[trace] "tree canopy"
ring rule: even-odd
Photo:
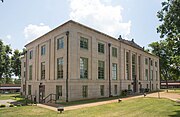
[[[18,51],[20,50],[16,50],[12,51],[11,47],[9,45],[5,45],[1,39],[0,42],[0,80],[6,79],[5,81],[10,81],[7,79],[13,77],[11,76],[13,75],[18,76],[20,79],[21,69],[21,62],[20,60],[21,52]]]
[[[157,17],[158,17],[161,24],[157,29],[157,33],[160,33],[160,38],[164,39],[159,42],[154,42],[148,45],[152,48],[152,53],[160,57],[160,68],[161,78],[165,80],[180,80],[180,0],[167,0],[163,2],[162,3],[162,8],[161,10],[157,12]]]

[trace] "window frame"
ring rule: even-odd
[[[100,96],[104,96],[104,85],[100,85]]]
[[[41,80],[45,80],[46,72],[45,74],[46,69],[45,71],[46,66],[45,68],[45,62],[41,62]]]
[[[80,57],[80,79],[88,79],[88,58]],[[83,73],[85,74],[82,74]]]
[[[29,53],[29,59],[31,60],[33,57],[33,50],[30,50]]]
[[[98,60],[98,79],[104,80],[105,78],[105,62],[100,60]]]
[[[98,53],[100,53],[104,54],[105,50],[105,45],[103,43],[99,42],[98,43]]]
[[[117,71],[117,63],[112,63],[112,80],[117,80],[117,75],[118,77],[117,73],[118,69]],[[115,66],[114,67],[114,65],[115,65]]]
[[[59,57],[61,58],[57,58],[57,79],[63,79],[64,75],[64,69],[63,71],[64,65],[64,61],[63,57]]]
[[[64,47],[64,37],[61,37],[57,39],[57,50],[65,48]]]
[[[116,57],[117,59],[117,48],[116,47],[112,47],[112,57]]]
[[[32,65],[29,65],[29,80],[32,80]]]
[[[88,50],[88,46],[89,42],[88,44],[88,39],[84,37],[81,36],[80,39],[80,48],[83,49],[84,49]]]
[[[87,98],[88,96],[88,85],[83,85],[82,88],[82,96],[83,98]]]
[[[64,96],[62,94],[63,89],[62,91],[62,85],[56,85],[56,99],[58,99],[59,101],[60,97]]]
[[[46,45],[42,45],[41,48],[41,56],[45,55],[46,53]]]

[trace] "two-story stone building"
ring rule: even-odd
[[[135,93],[141,92],[139,90],[147,88],[151,90],[157,90],[159,87],[159,58],[155,56],[144,51],[144,49],[136,44],[133,39],[132,41],[125,40],[120,37],[117,39],[98,31],[78,23],[74,21],[70,20],[33,41],[25,45],[27,51],[22,60],[22,78],[22,93],[25,95],[33,95],[37,97],[37,101],[41,102],[44,98],[51,94],[56,94],[58,99],[62,101],[70,101],[94,98],[96,98],[120,95],[121,91],[127,89],[131,90]]]

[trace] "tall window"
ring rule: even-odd
[[[156,70],[156,81],[158,81],[158,72]]]
[[[80,78],[85,79],[89,78],[88,77],[88,58],[82,58],[81,56],[80,61]]]
[[[31,95],[31,85],[28,85],[28,95]]]
[[[45,62],[41,62],[41,80],[45,79]]]
[[[136,74],[136,55],[134,54],[132,54],[132,79],[134,79]]]
[[[44,44],[42,47],[41,45],[41,55],[45,55],[46,47]]]
[[[112,55],[113,57],[117,57],[117,48],[113,47],[112,48]]]
[[[151,66],[153,66],[153,60],[151,60]]]
[[[98,61],[98,79],[104,79],[104,61]]]
[[[155,67],[157,67],[157,62],[155,62]]]
[[[104,53],[104,44],[100,43],[98,43],[98,52],[100,53]]]
[[[138,62],[139,74],[139,80],[141,80],[141,56],[138,56]]]
[[[33,55],[33,51],[32,49],[29,53],[29,59],[32,59]]]
[[[82,94],[83,98],[89,97],[88,96],[88,86],[87,85],[83,85],[82,88]]]
[[[153,70],[151,70],[151,82],[153,79]]]
[[[126,79],[129,80],[129,52],[126,52]]]
[[[131,90],[131,85],[128,85],[128,90]]]
[[[85,37],[80,37],[80,48],[87,49],[88,49],[88,39],[84,38]]]
[[[60,99],[60,98],[62,95],[62,86],[61,85],[57,85],[56,88],[56,97],[57,95],[56,99]]]
[[[113,63],[112,66],[112,78],[113,80],[117,80],[117,64]]]
[[[145,80],[148,80],[148,69],[145,69]]]
[[[104,96],[104,85],[100,85],[100,92],[101,96]]]
[[[63,77],[63,67],[64,61],[63,63],[63,58],[58,58],[57,61],[57,79],[62,79]]]
[[[148,60],[149,59],[145,58],[145,64],[148,65]]]
[[[29,80],[32,80],[32,65],[30,65],[29,68]]]
[[[117,85],[114,85],[114,94],[117,95]]]
[[[64,48],[64,38],[62,36],[61,38],[57,39],[57,50],[60,49]]]

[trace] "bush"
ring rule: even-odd
[[[147,88],[146,87],[145,92],[149,92],[151,90]]]
[[[127,96],[127,92],[129,92],[125,89],[126,90],[122,90],[121,95],[122,96]]]
[[[23,106],[20,104],[15,105],[18,107]]]
[[[0,105],[0,108],[6,107],[6,105]]]
[[[14,105],[12,104],[10,104],[9,107],[14,107]]]

